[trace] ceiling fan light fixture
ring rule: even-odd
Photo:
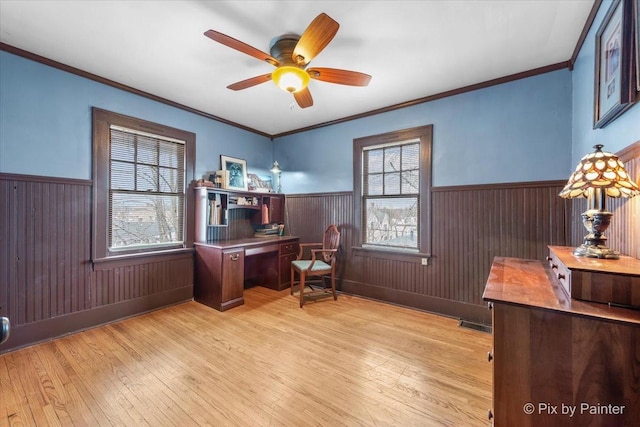
[[[309,82],[310,78],[307,72],[299,67],[288,65],[284,65],[273,71],[272,78],[276,86],[288,92],[294,93],[306,88]]]

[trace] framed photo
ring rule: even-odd
[[[632,26],[633,21],[632,8],[634,0],[615,0],[608,11],[601,25],[596,34],[595,84],[594,129],[604,127],[620,115],[634,103],[636,87],[632,73],[634,67],[632,55],[634,44]]]
[[[268,193],[273,192],[271,178],[261,177],[256,174],[252,173],[248,173],[249,190],[258,192],[263,193]]]
[[[247,170],[246,161],[244,160],[222,155],[221,156],[221,169],[229,172],[225,176],[225,186],[227,189],[240,190],[248,190]]]

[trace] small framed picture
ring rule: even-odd
[[[225,186],[227,189],[240,190],[248,190],[247,170],[246,161],[244,160],[222,155],[221,156],[221,169],[229,173],[224,175],[226,181]]]
[[[637,0],[615,0],[609,9],[601,25],[596,34],[596,51],[594,119],[594,129],[604,127],[620,115],[634,103],[636,89],[635,76],[632,75],[634,57],[633,22],[632,3]]]
[[[249,190],[258,192],[263,193],[268,193],[273,192],[271,178],[269,177],[261,177],[256,174],[252,173],[248,173],[249,186]]]

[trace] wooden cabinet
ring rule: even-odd
[[[245,255],[243,249],[236,249],[234,250],[226,250],[222,252],[222,257],[221,274],[222,278],[221,287],[222,287],[221,294],[221,305],[227,308],[231,305],[235,306],[236,301],[243,301],[244,279],[244,267]]]
[[[284,195],[280,194],[269,194],[261,196],[261,202],[268,207],[268,217],[266,222],[271,223],[284,223]]]
[[[222,311],[240,305],[244,303],[243,293],[244,287],[244,249],[231,249],[225,250],[206,245],[196,244],[196,277],[194,291],[195,300]]]
[[[291,262],[297,258],[298,250],[299,246],[297,241],[293,242],[284,243],[280,244],[279,257],[280,280],[281,288],[282,289],[291,285]]]
[[[492,307],[493,331],[493,349],[489,359],[493,365],[493,407],[489,414],[495,426],[626,426],[637,425],[640,418],[640,312],[626,308],[612,307],[606,304],[575,300],[568,296],[550,267],[541,261],[496,257],[492,266],[483,297]]]

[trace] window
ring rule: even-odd
[[[356,224],[360,224],[360,246],[370,249],[391,250],[425,255],[430,253],[430,192],[432,125],[362,138],[354,140],[354,188],[356,196]]]
[[[193,209],[188,207],[192,200],[185,185],[193,179],[195,134],[100,110],[94,108],[94,230],[93,249],[94,259],[107,258],[111,256],[186,248],[192,241],[186,232]]]
[[[111,251],[134,249],[138,248],[182,245],[184,241],[184,213],[185,191],[184,181],[185,169],[185,141],[166,138],[118,126],[110,125],[110,182],[109,197],[108,246]]]

